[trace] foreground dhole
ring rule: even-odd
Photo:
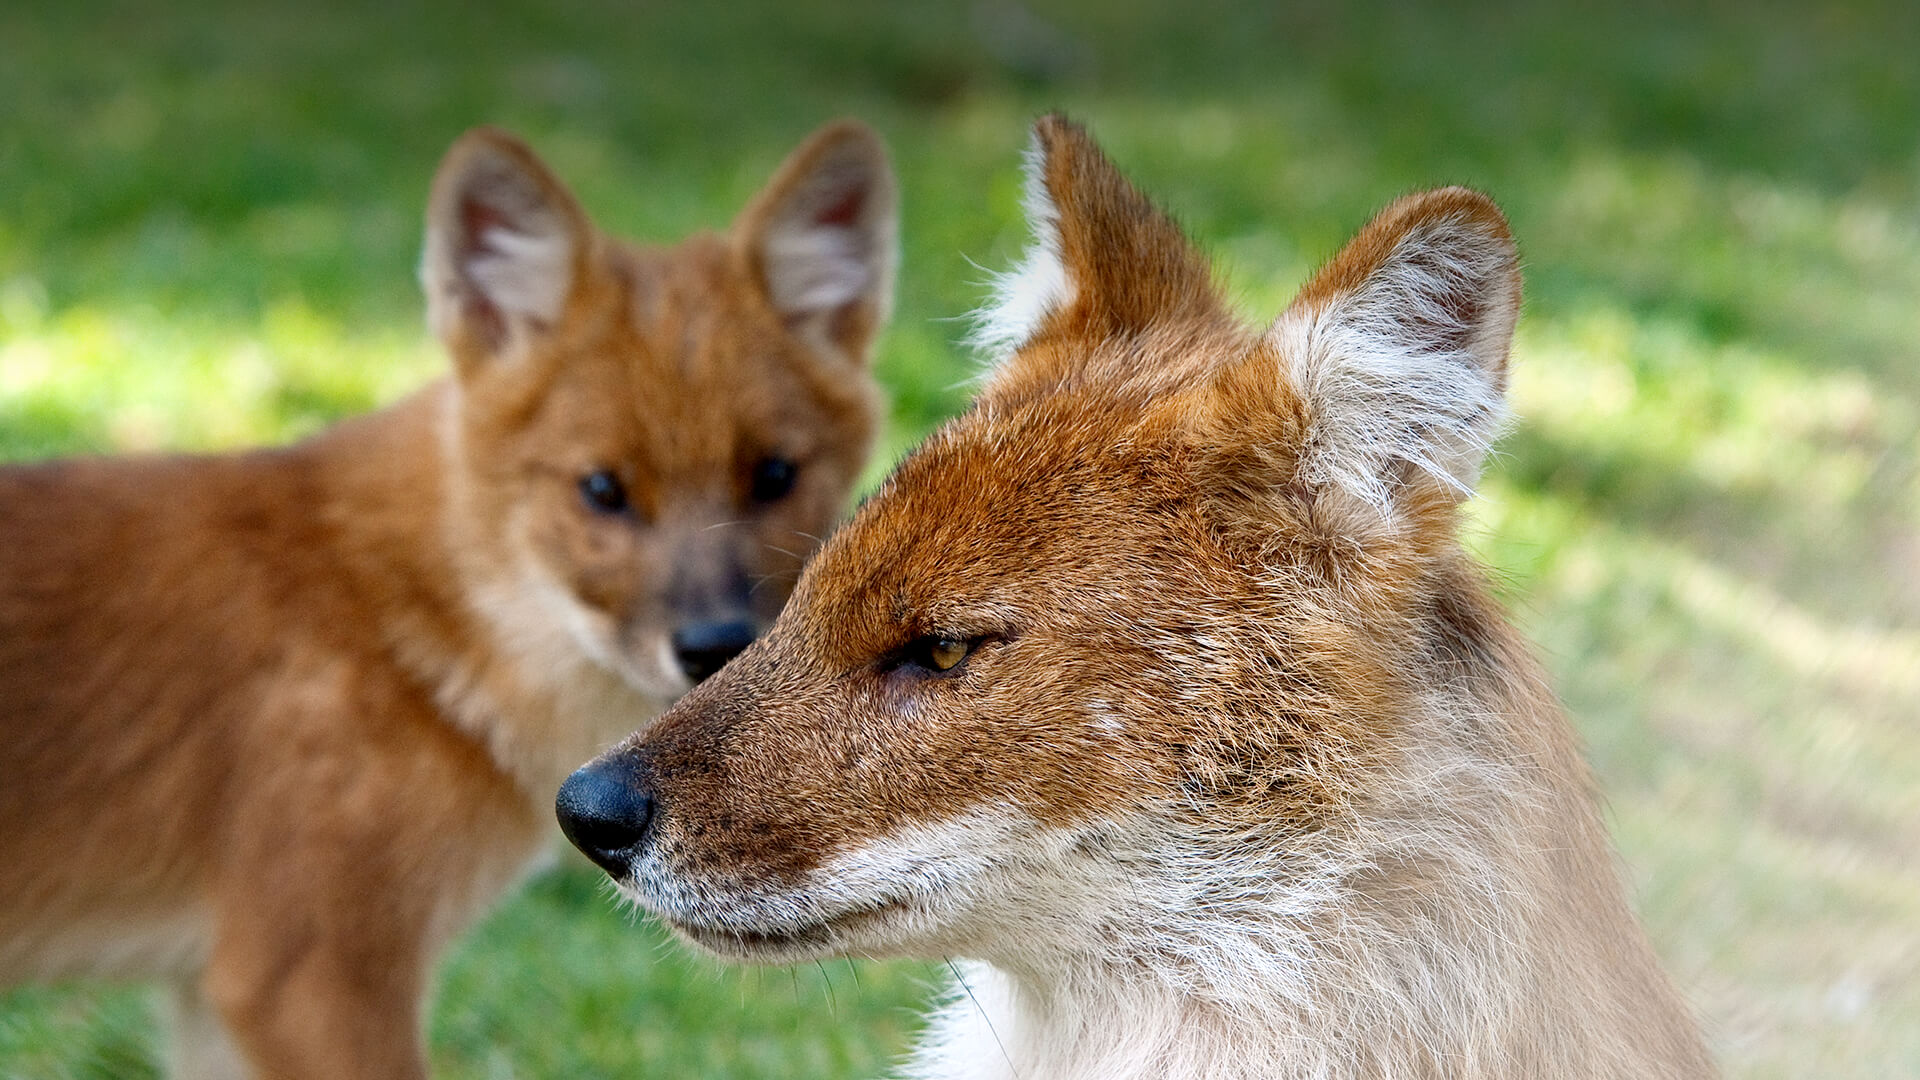
[[[597,233],[566,190],[518,140],[491,130],[469,133],[449,151],[432,189],[423,272],[431,324],[453,359],[454,377],[293,447],[214,457],[75,460],[0,469],[0,982],[80,975],[165,977],[179,989],[178,1075],[395,1079],[423,1075],[420,1002],[433,955],[543,848],[552,793],[570,768],[643,722],[746,644],[778,612],[804,557],[834,521],[868,450],[876,406],[866,361],[893,283],[894,184],[875,135],[843,122],[799,147],[726,235],[700,235],[665,250],[628,247]]]
[[[1250,331],[1231,315],[1198,252],[1066,121],[1036,127],[1029,203],[1039,243],[984,326],[1004,355],[971,411],[935,434],[819,553],[768,635],[647,730],[573,776],[559,798],[564,827],[636,899],[693,942],[728,958],[781,962],[845,953],[974,958],[913,1063],[912,1076],[1060,1078],[1317,1077],[1684,1077],[1711,1073],[1699,1036],[1628,911],[1570,728],[1455,537],[1456,514],[1501,423],[1507,356],[1520,296],[1515,252],[1501,213],[1481,194],[1449,188],[1396,201],[1320,272],[1272,327]]]

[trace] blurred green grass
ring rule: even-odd
[[[1598,11],[1510,1],[1412,8],[1380,0],[1292,5],[1064,3],[634,5],[607,1],[146,5],[28,0],[0,8],[0,456],[244,444],[289,439],[390,399],[438,371],[412,280],[425,185],[439,153],[467,125],[498,122],[526,133],[610,228],[647,240],[723,223],[804,132],[835,114],[863,116],[889,137],[905,188],[904,277],[880,368],[893,402],[888,458],[964,403],[970,362],[955,345],[983,278],[1021,248],[1016,159],[1032,114],[1063,106],[1091,124],[1117,160],[1215,252],[1236,295],[1263,318],[1380,203],[1409,188],[1461,181],[1490,190],[1511,213],[1529,273],[1513,393],[1521,418],[1475,507],[1475,536],[1554,671],[1587,739],[1649,928],[1735,1077],[1884,1077],[1920,1068],[1920,157],[1920,8],[1904,3],[1624,4]],[[648,1075],[849,1077],[879,1073],[909,1036],[932,969],[861,962],[787,971],[721,970],[628,923],[578,863],[541,877],[467,939],[446,967],[431,1030],[437,1075],[461,1078]],[[0,1077],[151,1076],[151,1024],[137,992],[44,987],[0,995]]]

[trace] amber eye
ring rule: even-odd
[[[924,667],[935,672],[950,671],[966,659],[973,647],[973,642],[941,637],[923,639],[917,646],[915,660]]]
[[[617,514],[625,512],[629,506],[628,496],[624,486],[616,475],[610,470],[601,469],[592,472],[581,478],[579,487],[583,500],[591,509],[608,514]]]

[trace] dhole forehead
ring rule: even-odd
[[[1137,401],[1094,395],[1059,395],[996,414],[977,409],[953,420],[918,448],[822,551],[802,588],[836,636],[858,626],[866,632],[843,640],[851,650],[889,648],[921,633],[990,633],[1042,597],[1033,590],[1036,577],[1058,582],[1106,571],[1149,548],[1183,504],[1179,447]]]
[[[734,461],[741,453],[764,453],[804,459],[824,450],[859,443],[858,435],[871,425],[868,388],[852,369],[838,373],[788,335],[721,236],[700,233],[668,249],[609,244],[606,263],[622,293],[621,316],[611,328],[619,340],[587,360],[599,375],[588,392],[630,416],[631,432],[644,459],[658,471]]]

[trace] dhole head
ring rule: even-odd
[[[450,149],[433,184],[422,272],[431,323],[456,367],[454,405],[446,431],[452,463],[452,546],[481,612],[536,662],[564,671],[563,658],[584,653],[648,694],[666,699],[714,671],[762,630],[784,602],[803,560],[835,520],[868,452],[877,411],[868,353],[889,309],[895,254],[895,189],[879,138],[860,124],[842,122],[823,128],[796,150],[725,235],[700,234],[665,250],[628,247],[597,232],[567,189],[520,140],[495,129],[472,130]]]
[[[963,954],[1010,966],[1059,952],[1156,948],[1122,938],[1171,911],[1223,910],[1307,866],[1286,864],[1313,836],[1350,827],[1423,688],[1413,675],[1444,579],[1460,557],[1452,520],[1501,421],[1505,362],[1519,300],[1515,253],[1502,215],[1483,195],[1456,188],[1398,200],[1323,268],[1271,327],[1250,329],[1231,316],[1200,253],[1068,122],[1050,116],[1034,128],[1028,210],[1038,238],[1024,267],[1005,277],[982,336],[1002,354],[972,409],[931,436],[818,554],[768,635],[647,730],[574,774],[559,800],[567,832],[635,898],[697,944],[735,958],[786,960],[835,952]]]

